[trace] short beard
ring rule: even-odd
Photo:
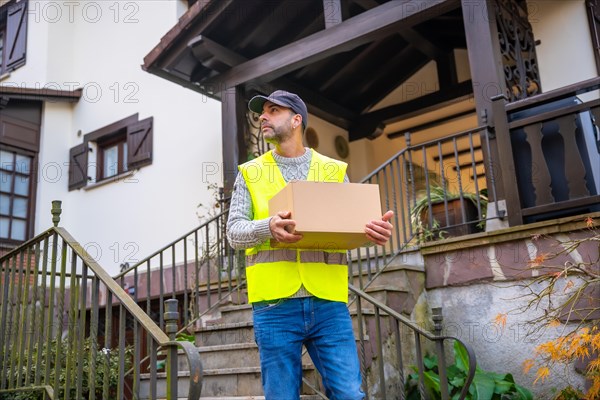
[[[265,142],[276,145],[284,142],[292,136],[293,132],[291,123],[292,119],[291,117],[287,122],[287,123],[281,126],[277,127],[272,127],[273,133],[271,137],[265,138]]]

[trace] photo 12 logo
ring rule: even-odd
[[[32,16],[35,23],[45,22],[48,23],[73,23],[81,21],[88,23],[97,23],[103,20],[109,20],[116,24],[119,23],[139,23],[138,15],[140,8],[139,3],[130,1],[126,2],[120,1],[109,2],[101,1],[30,1],[28,12]]]
[[[33,88],[39,93],[40,99],[49,102],[53,102],[43,97],[57,92],[80,92],[80,101],[91,103],[97,103],[102,100],[105,95],[110,97],[108,100],[115,103],[132,104],[136,104],[140,101],[138,97],[140,90],[138,83],[129,81],[127,82],[106,82],[102,83],[98,82],[48,82],[44,83],[36,82],[3,82],[3,87],[9,88],[17,92],[21,90],[24,94],[28,94]]]

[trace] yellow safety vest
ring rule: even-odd
[[[267,241],[257,246],[246,250],[246,269],[249,303],[267,301],[292,296],[303,285],[307,291],[316,297],[333,301],[348,302],[348,283],[347,254],[346,250],[331,250],[273,249]],[[261,156],[238,167],[249,190],[252,200],[254,220],[269,218],[268,201],[287,184],[274,159],[271,150]],[[343,182],[346,172],[347,164],[343,162],[324,156],[312,150],[311,162],[307,178],[308,181],[334,182]]]

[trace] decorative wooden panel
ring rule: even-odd
[[[509,101],[514,101],[541,93],[541,87],[535,48],[535,41],[532,29],[527,16],[527,10],[515,0],[496,0],[496,17],[498,28],[499,41],[507,90]]]
[[[586,0],[586,7],[587,5],[589,24],[591,37],[594,49],[594,54],[597,66],[597,70],[600,74],[600,0]]]

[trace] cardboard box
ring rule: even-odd
[[[296,221],[295,232],[300,233],[304,236],[302,240],[293,244],[283,243],[271,240],[271,246],[281,248],[320,249],[324,250],[349,249],[360,247],[368,242],[364,232],[366,223],[382,217],[379,186],[374,184],[334,183],[302,181],[294,181],[289,183],[269,201],[269,212],[271,216],[275,215],[280,211],[291,211],[291,219]]]

